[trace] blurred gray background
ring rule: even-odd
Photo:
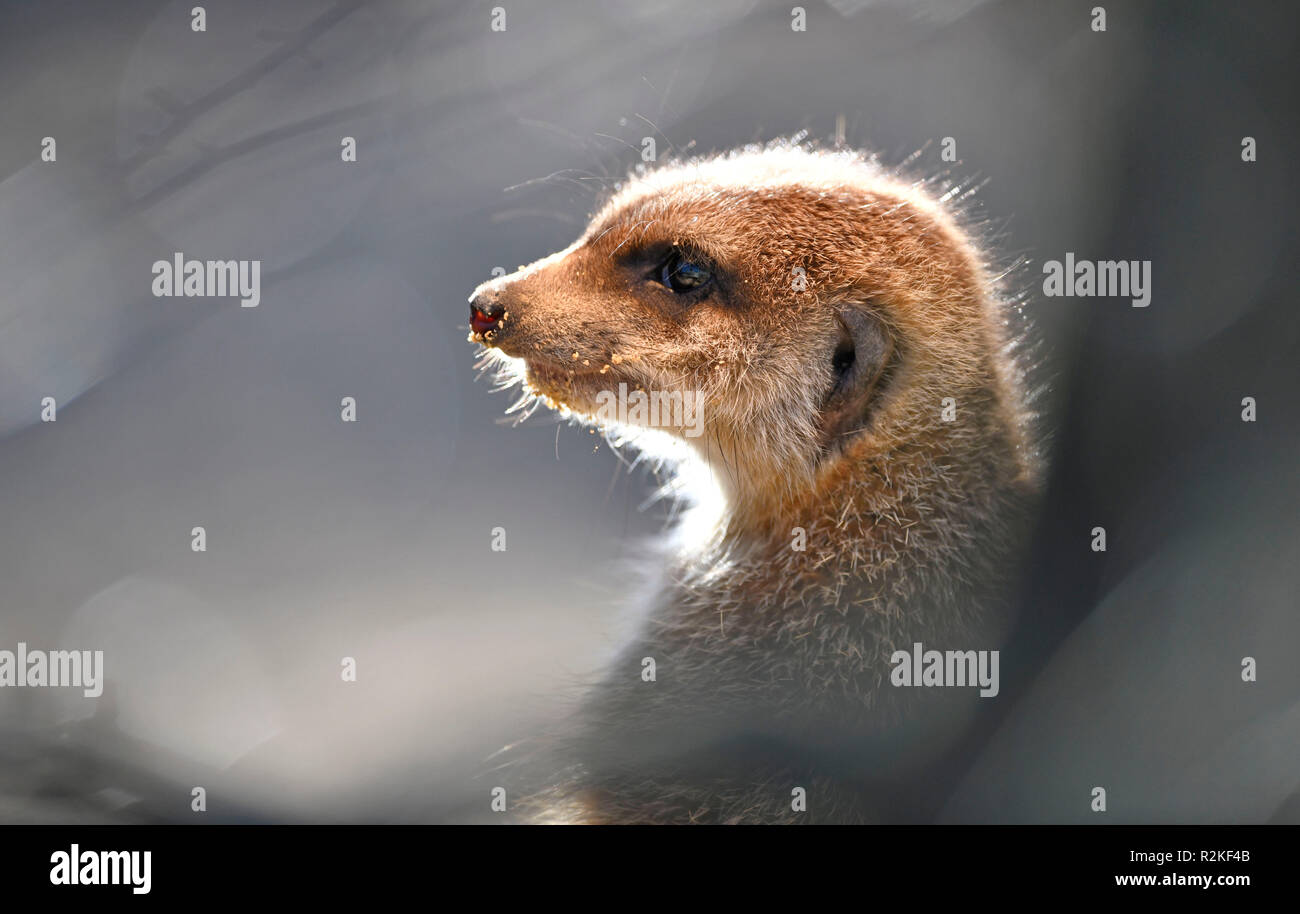
[[[466,295],[498,265],[510,270],[571,242],[607,184],[631,168],[647,135],[663,152],[716,150],[803,131],[829,142],[842,114],[849,139],[894,163],[921,149],[915,169],[984,181],[979,210],[1005,259],[1028,258],[1020,278],[1041,341],[1054,472],[1023,589],[1025,627],[1002,658],[1003,694],[948,798],[945,821],[1093,821],[1091,787],[1108,788],[1108,821],[1300,821],[1300,598],[1296,266],[1296,8],[1292,3],[1108,3],[1105,33],[1090,30],[1093,2],[838,0],[806,2],[807,32],[791,31],[791,4],[750,1],[452,2],[207,2],[207,32],[190,31],[192,2],[0,3],[0,647],[104,649],[108,685],[98,701],[66,689],[0,689],[0,821],[450,821],[487,807],[484,758],[557,717],[632,623],[621,610],[640,544],[665,526],[666,506],[641,507],[655,484],[593,436],[540,414],[518,429],[498,422],[511,398],[476,380],[466,335]],[[178,250],[193,258],[262,260],[262,305],[242,310],[234,299],[152,298],[150,265]],[[1153,303],[1042,297],[1040,263],[1070,250],[1080,258],[1153,260]],[[189,812],[193,785],[208,788],[207,818]],[[357,137],[358,162],[340,162],[340,137]],[[357,398],[358,423],[339,421],[341,397]],[[341,657],[357,658],[359,682],[340,681]],[[1108,553],[1088,549],[1095,525],[1108,528]],[[1257,138],[1258,162],[1240,161],[1241,137]],[[1242,657],[1257,658],[1259,682],[1240,681]],[[57,138],[57,163],[39,161],[42,137]],[[942,137],[955,138],[959,164],[940,162]],[[194,525],[207,527],[208,552],[189,550]],[[1243,396],[1257,398],[1259,421],[1240,421]],[[59,402],[57,423],[39,421],[45,396]],[[495,526],[507,529],[508,552],[489,551]],[[506,31],[489,29],[495,5],[507,9]]]

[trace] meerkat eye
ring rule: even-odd
[[[712,274],[706,266],[691,260],[679,250],[673,249],[659,270],[659,281],[675,293],[682,294],[696,290],[708,284],[712,278]]]

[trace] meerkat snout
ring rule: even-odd
[[[486,339],[488,334],[494,333],[500,328],[502,319],[505,313],[504,307],[498,303],[486,297],[476,297],[471,301],[470,312],[470,319],[471,333]]]

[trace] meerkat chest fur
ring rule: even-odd
[[[995,648],[1008,628],[1006,589],[1013,576],[1019,530],[1030,503],[987,454],[975,454],[960,465],[920,452],[891,454],[889,463],[850,464],[828,475],[816,497],[790,507],[766,528],[721,535],[714,544],[675,555],[651,610],[645,636],[628,654],[658,655],[658,666],[675,684],[659,691],[665,705],[682,701],[682,691],[711,695],[713,716],[793,737],[830,743],[874,737],[897,720],[911,696],[891,692],[887,681],[893,653],[919,642],[938,648]],[[733,694],[721,684],[729,679],[738,685]],[[636,705],[646,704],[646,694],[634,694]],[[942,477],[944,487],[921,484]]]
[[[1038,481],[1037,456],[1004,298],[986,271],[983,255],[957,221],[921,186],[900,181],[858,155],[778,144],[664,167],[620,187],[571,247],[479,288],[471,299],[471,338],[506,378],[523,384],[526,394],[581,422],[607,424],[610,392],[659,392],[695,410],[618,414],[618,436],[673,457],[711,492],[712,512],[691,512],[639,634],[592,691],[572,750],[591,783],[636,794],[629,771],[675,765],[706,747],[758,733],[794,757],[849,746],[854,760],[873,765],[882,741],[934,743],[934,731],[957,727],[948,703],[889,688],[890,655],[917,642],[952,648],[992,648],[1007,631],[1006,592]],[[653,661],[653,689],[637,673]],[[619,807],[635,820],[635,800]]]

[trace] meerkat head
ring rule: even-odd
[[[471,298],[471,339],[489,348],[493,359],[545,402],[592,421],[655,425],[684,442],[708,465],[735,510],[773,508],[807,496],[841,467],[921,442],[958,460],[965,441],[1001,426],[1014,447],[1014,383],[1000,362],[1002,326],[977,251],[936,202],[914,187],[895,181],[858,155],[786,145],[669,165],[629,181],[592,219],[586,232],[568,248],[477,288]],[[639,396],[649,408],[614,411],[611,398]]]

